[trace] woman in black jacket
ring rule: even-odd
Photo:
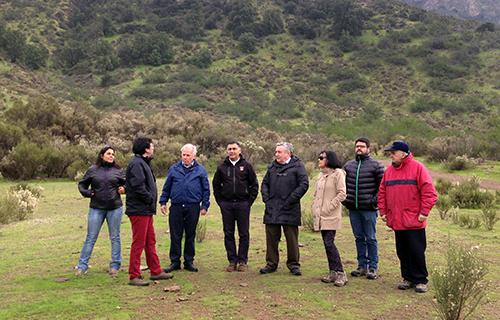
[[[88,263],[103,222],[107,221],[111,245],[111,260],[109,269],[109,273],[112,277],[116,276],[121,266],[121,252],[120,229],[122,214],[122,201],[119,195],[125,193],[125,174],[115,162],[114,148],[106,145],[99,153],[95,164],[88,169],[83,178],[78,184],[79,191],[85,197],[90,198],[90,207],[88,217],[88,224],[86,240],[83,246],[78,264],[75,268],[77,277],[84,274],[88,271]]]

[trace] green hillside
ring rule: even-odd
[[[346,153],[352,139],[364,134],[381,146],[396,138],[407,138],[416,153],[441,161],[455,155],[499,159],[500,123],[499,117],[500,95],[500,33],[494,25],[439,16],[390,0],[312,0],[204,1],[197,0],[103,1],[2,1],[0,24],[0,109],[4,110],[0,123],[2,159],[0,170],[7,177],[35,177],[11,172],[15,162],[26,158],[21,151],[34,142],[40,151],[39,161],[59,152],[64,159],[64,148],[72,148],[82,159],[65,159],[66,167],[42,171],[41,176],[72,176],[89,162],[97,145],[110,141],[124,152],[129,150],[130,141],[136,134],[150,134],[166,152],[157,158],[159,169],[166,167],[175,159],[177,146],[186,141],[198,143],[207,160],[220,158],[222,145],[234,137],[243,141],[256,162],[268,162],[270,147],[279,139],[289,139],[297,145],[299,155],[308,160],[324,146]]]

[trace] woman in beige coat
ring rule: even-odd
[[[347,282],[347,277],[342,265],[338,250],[334,242],[336,231],[341,228],[342,202],[346,197],[345,173],[336,155],[333,151],[323,151],[319,153],[318,161],[318,165],[321,172],[317,180],[312,209],[314,221],[314,231],[321,231],[329,266],[330,271],[328,275],[322,278],[322,282],[333,283],[337,286],[344,286]]]

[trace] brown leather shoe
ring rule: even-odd
[[[233,272],[237,271],[236,265],[232,263],[230,263],[226,268],[226,272]]]
[[[109,273],[110,277],[115,278],[118,276],[119,270],[112,268],[111,268],[108,273]]]
[[[150,276],[150,280],[167,280],[173,278],[173,275],[171,273],[167,273],[163,271],[161,273],[156,275],[152,275]]]
[[[150,282],[145,280],[141,278],[143,277],[139,277],[131,279],[130,279],[128,284],[134,286],[149,286]]]

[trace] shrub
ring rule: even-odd
[[[363,89],[367,87],[367,86],[366,82],[362,79],[358,78],[360,79],[352,79],[341,82],[338,86],[338,91],[341,93],[346,93],[355,91],[359,89]]]
[[[458,225],[460,221],[460,215],[459,208],[457,207],[452,207],[449,212],[449,216],[451,219],[453,224],[457,224]]]
[[[435,185],[436,189],[440,195],[447,195],[453,186],[453,183],[447,180],[440,178],[438,178]]]
[[[449,241],[446,256],[446,267],[437,269],[432,273],[431,278],[434,287],[435,295],[435,306],[441,319],[450,320],[466,319],[467,317],[471,316],[486,296],[486,284],[484,280],[487,273],[486,262],[478,256],[476,248],[466,249],[462,246]]]
[[[239,46],[240,50],[244,53],[253,53],[257,52],[257,44],[258,42],[256,37],[251,33],[246,32],[241,35],[238,40],[239,40]]]
[[[302,215],[301,217],[303,229],[307,231],[314,232],[314,219],[312,213],[310,209],[306,209],[308,210],[302,210]]]
[[[481,210],[481,217],[483,221],[485,228],[489,231],[493,230],[494,226],[499,219],[500,221],[500,219],[497,214],[498,212],[497,208],[493,205],[489,205],[491,206],[483,206]]]
[[[466,155],[462,156],[454,156],[450,155],[447,161],[444,162],[444,166],[447,170],[452,171],[465,170],[475,168],[476,164],[473,160],[473,159],[468,158]]]
[[[212,56],[210,52],[207,48],[203,48],[205,49],[202,49],[191,57],[188,61],[188,63],[196,66],[199,68],[204,69],[209,67],[212,63]]]
[[[437,209],[441,219],[444,220],[448,218],[448,212],[452,207],[450,199],[448,196],[440,196],[436,204],[436,209]]]
[[[458,216],[458,225],[461,227],[465,227],[471,229],[475,229],[479,228],[480,224],[480,219],[476,216],[464,213]]]
[[[41,189],[25,185],[18,185],[11,187],[8,192],[0,197],[0,224],[5,224],[16,221],[21,221],[30,218],[38,204],[38,199],[41,195]]]
[[[479,187],[479,179],[476,177],[472,177],[472,178],[464,182],[459,183],[450,190],[449,195],[451,200],[453,204],[461,208],[479,208],[485,205],[491,205],[495,200],[495,196],[491,193],[487,191],[481,190]]]
[[[196,241],[199,243],[203,242],[206,236],[207,228],[207,221],[205,217],[198,222],[196,229]]]

